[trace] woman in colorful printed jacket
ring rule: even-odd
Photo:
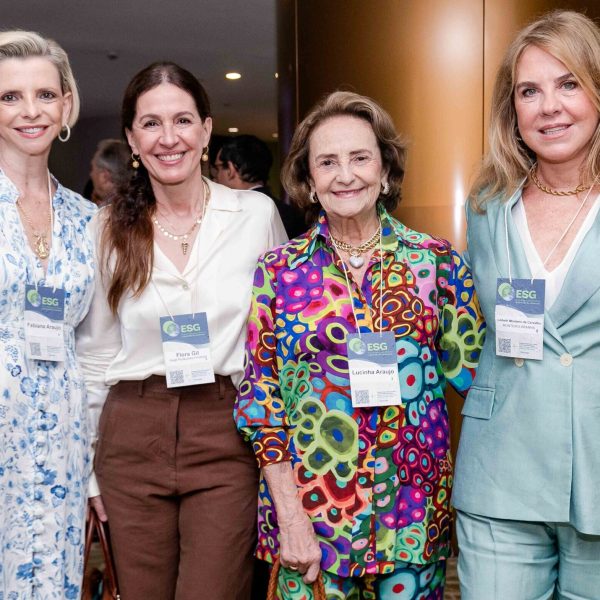
[[[406,151],[388,114],[371,99],[347,92],[335,92],[320,102],[297,128],[283,172],[283,184],[296,203],[318,217],[312,230],[263,256],[256,271],[248,335],[245,375],[234,412],[239,429],[252,441],[261,471],[258,558],[271,562],[280,557],[279,599],[312,598],[309,587],[321,570],[329,598],[442,599],[446,559],[450,550],[450,496],[452,469],[444,392],[447,380],[462,393],[471,385],[485,330],[467,268],[448,242],[411,230],[389,215],[400,199]]]

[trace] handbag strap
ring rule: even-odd
[[[105,566],[104,575],[105,579],[108,583],[110,591],[115,599],[119,599],[118,589],[118,585],[107,527],[104,522],[100,520],[94,507],[90,505],[88,521],[86,531],[86,543],[84,557],[84,573],[88,563],[91,545],[93,541],[94,532],[97,532],[104,559]]]
[[[97,516],[96,511],[90,506],[87,523],[86,524],[85,547],[84,548],[84,573],[87,572],[88,565],[91,548],[93,541],[95,532],[97,528],[96,524]]]
[[[266,600],[277,600],[277,589],[280,567],[280,561],[278,557],[272,567],[270,575]],[[314,600],[327,600],[322,573],[322,571],[319,571],[318,577],[312,585]]]

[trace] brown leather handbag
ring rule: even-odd
[[[278,558],[273,565],[270,576],[267,595],[267,600],[277,600],[277,586],[280,567],[280,562]],[[316,580],[312,585],[314,600],[327,600],[322,574],[321,570]]]
[[[90,506],[88,520],[86,526],[86,535],[84,555],[84,579],[81,600],[94,600],[100,598],[104,600],[120,600],[116,575],[108,534],[107,525],[100,520],[94,508]],[[103,574],[97,570],[89,571],[89,559],[91,547],[96,538],[99,542],[102,550],[105,566]],[[101,595],[98,594],[101,588]]]

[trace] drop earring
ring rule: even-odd
[[[139,163],[140,156],[132,152],[131,155],[132,160],[131,165],[134,170],[137,170],[140,166],[140,161]]]

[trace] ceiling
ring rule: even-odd
[[[127,83],[137,71],[156,60],[173,60],[196,74],[205,86],[211,100],[215,133],[227,133],[228,127],[238,126],[240,133],[251,133],[270,140],[277,129],[275,0],[45,0],[2,0],[1,29],[17,28],[37,31],[46,36],[55,38],[68,52],[82,96],[82,118],[118,116],[122,93]],[[239,71],[243,77],[236,81],[225,80],[226,71]]]

